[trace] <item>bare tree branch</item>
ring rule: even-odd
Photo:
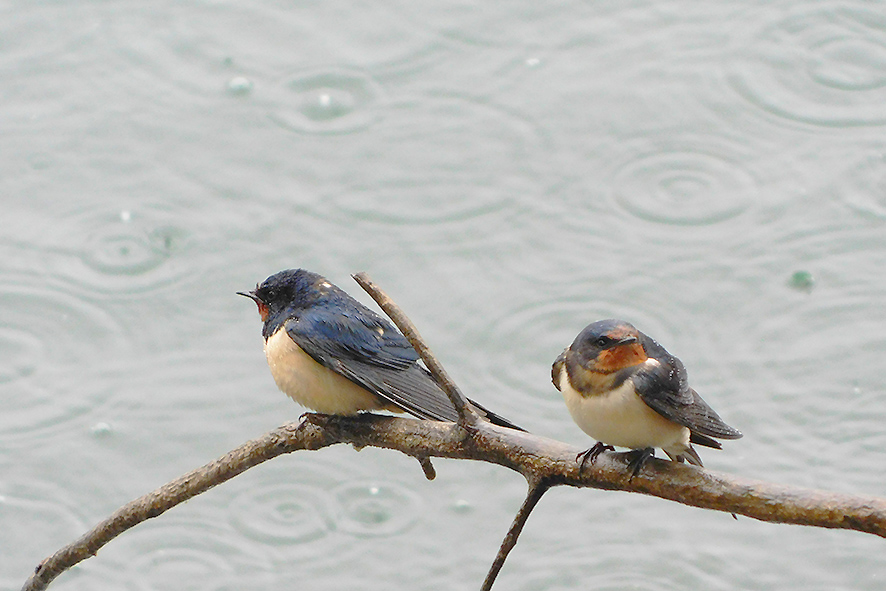
[[[557,441],[480,422],[476,434],[466,439],[463,430],[455,424],[367,414],[351,417],[307,414],[301,423],[288,423],[255,440],[248,442],[215,461],[195,470],[124,506],[83,536],[43,561],[23,587],[23,591],[43,590],[57,576],[72,566],[93,555],[103,546],[128,529],[237,475],[249,468],[279,455],[302,450],[316,450],[339,443],[393,449],[419,459],[433,457],[479,460],[501,465],[521,473],[529,480],[557,485],[637,492],[697,507],[735,513],[763,521],[853,530],[886,537],[886,499],[830,493],[742,479],[660,459],[651,459],[633,480],[624,453],[603,453],[579,474],[576,456],[580,450]]]
[[[530,479],[526,498],[518,511],[506,536],[481,587],[481,591],[490,591],[507,557],[516,544],[524,526],[531,512],[550,486],[544,479]]]
[[[412,343],[461,414],[464,425],[367,414],[349,417],[306,413],[301,423],[288,423],[258,439],[246,443],[217,460],[187,474],[126,505],[78,539],[41,562],[23,587],[23,591],[40,591],[65,570],[90,557],[119,534],[271,458],[296,451],[313,450],[344,442],[359,448],[370,446],[397,450],[418,460],[427,479],[436,476],[430,457],[478,460],[505,466],[522,474],[529,484],[528,494],[510,529],[483,584],[484,591],[490,589],[531,512],[548,488],[559,485],[637,492],[693,506],[743,515],[763,521],[855,530],[886,537],[886,499],[846,495],[776,485],[731,477],[682,464],[651,459],[635,477],[624,454],[604,453],[583,470],[576,459],[580,450],[550,439],[493,425],[475,414],[403,313],[362,273],[354,278],[371,293]]]

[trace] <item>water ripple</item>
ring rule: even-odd
[[[461,222],[504,211],[508,203],[508,195],[493,187],[481,187],[449,181],[429,181],[419,188],[410,180],[399,186],[395,184],[375,187],[371,193],[367,188],[349,187],[343,192],[329,199],[338,206],[327,211],[334,215],[346,214],[350,217],[392,225],[426,224],[431,225],[447,222]]]
[[[68,216],[71,235],[64,238],[64,247],[71,249],[82,262],[80,266],[66,265],[58,271],[75,283],[84,285],[92,290],[119,292],[146,291],[174,282],[187,270],[183,265],[170,265],[169,260],[182,253],[189,245],[190,233],[178,224],[173,213],[158,208],[142,207],[136,210],[112,210],[101,208],[79,211]]]
[[[833,126],[878,125],[886,124],[886,17],[862,4],[841,2],[808,4],[788,16],[771,23],[746,42],[753,52],[737,62],[731,81],[739,93],[758,107],[781,117],[813,124]]]
[[[279,484],[257,490],[248,490],[240,494],[234,501],[231,508],[231,521],[235,528],[248,537],[260,542],[271,544],[302,544],[312,542],[326,535],[330,529],[330,510],[320,490],[302,485]]]
[[[0,565],[8,566],[9,554],[21,557],[26,556],[35,563],[55,547],[68,543],[86,529],[86,523],[80,517],[70,501],[70,495],[64,490],[30,488],[19,493],[0,496],[0,521],[3,525],[0,529],[0,546],[6,556],[0,555]],[[24,573],[23,565],[18,565],[20,571]]]
[[[131,345],[117,321],[99,306],[86,302],[71,294],[42,285],[35,285],[34,281],[7,275],[0,290],[0,311],[6,320],[0,328],[0,397],[8,401],[4,404],[5,428],[17,432],[28,432],[40,426],[56,425],[61,421],[68,420],[92,408],[108,395],[106,388],[98,388],[83,396],[78,395],[82,384],[91,381],[84,375],[92,370],[97,360],[129,349]]]
[[[383,101],[383,94],[379,84],[365,73],[345,70],[322,70],[299,74],[283,82],[282,91],[278,92],[277,109],[270,114],[272,120],[283,127],[296,131],[321,134],[330,133],[349,133],[363,129],[378,121],[381,115],[380,105]]]
[[[390,105],[391,115],[368,145],[361,150],[361,157],[373,159],[373,163],[354,172],[354,178],[337,192],[323,196],[326,209],[336,216],[347,216],[347,220],[371,220],[398,225],[458,221],[508,209],[519,201],[518,196],[545,194],[540,184],[546,176],[537,172],[545,164],[535,155],[548,153],[548,140],[531,119],[508,108],[463,96],[449,97],[422,97],[416,101]],[[404,158],[392,160],[374,148],[379,143],[400,146]]]
[[[349,483],[340,486],[332,491],[332,495],[339,505],[337,524],[341,530],[360,537],[388,536],[405,531],[417,520],[421,505],[420,500],[416,494],[402,486],[390,483],[382,485],[362,483]]]
[[[635,145],[633,150],[617,168],[612,179],[614,200],[629,213],[644,220],[666,224],[687,225],[700,225],[717,223],[738,216],[750,206],[757,184],[755,178],[745,167],[740,157],[725,147],[716,146],[707,138],[688,138],[681,140],[660,140],[656,146]]]
[[[377,2],[357,2],[346,11],[321,4],[289,5],[241,5],[206,3],[199,7],[200,18],[182,18],[176,13],[136,8],[105,18],[101,25],[116,55],[129,62],[129,77],[122,84],[139,84],[134,93],[162,89],[158,100],[175,99],[178,104],[189,99],[201,101],[218,94],[222,81],[235,76],[246,76],[256,91],[253,96],[260,101],[269,93],[274,94],[274,79],[297,68],[316,68],[316,64],[350,64],[355,68],[377,69],[405,64],[437,47],[435,34],[422,31],[404,18],[402,12]],[[367,78],[362,73],[333,69],[308,73],[287,80],[296,87],[313,75],[333,78],[333,87],[348,93],[352,81],[365,91]],[[384,34],[367,23],[384,22]],[[289,111],[284,117],[301,118]]]
[[[142,10],[133,6],[133,9],[112,14],[104,13],[99,17],[101,34],[105,43],[113,49],[110,54],[118,70],[125,69],[127,76],[114,77],[114,84],[108,86],[108,93],[125,93],[127,97],[150,95],[152,107],[171,106],[177,110],[191,104],[206,104],[223,89],[223,76],[230,76],[229,65],[225,63],[223,50],[213,46],[204,39],[202,27],[207,27],[207,15],[200,19],[176,18],[162,11]]]
[[[140,529],[123,538],[116,544],[113,557],[120,562],[120,570],[129,573],[128,579],[136,588],[154,591],[161,589],[203,589],[220,588],[233,577],[250,572],[260,574],[270,569],[270,562],[266,556],[244,544],[237,545],[235,538],[224,529],[207,524],[207,520],[178,521],[166,519],[145,529]]]
[[[879,309],[885,293],[877,275],[870,271],[886,265],[882,224],[846,223],[844,214],[836,207],[832,223],[810,223],[799,216],[792,222],[792,231],[775,235],[764,225],[748,233],[747,239],[723,260],[743,287],[717,299],[728,304],[729,312],[717,318],[717,328],[711,332],[710,350],[728,352],[729,363],[722,365],[724,389],[745,392],[734,400],[744,411],[752,429],[756,404],[774,404],[780,414],[770,417],[770,422],[808,429],[809,425],[847,411],[846,394],[856,387],[869,390],[882,380],[873,361],[884,349],[880,318],[873,311]],[[787,279],[799,263],[815,277],[812,293],[792,293]],[[854,436],[866,429],[860,421],[845,432]],[[820,201],[814,194],[809,202]]]

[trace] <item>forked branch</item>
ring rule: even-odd
[[[397,450],[416,458],[439,457],[485,461],[510,468],[539,483],[638,492],[697,507],[735,513],[763,521],[855,530],[886,538],[886,499],[838,494],[741,479],[685,465],[652,458],[633,480],[624,454],[603,453],[579,474],[576,458],[579,449],[554,440],[481,422],[476,433],[465,440],[463,430],[455,424],[367,414],[350,417],[307,414],[302,422],[286,424],[124,506],[79,539],[44,560],[22,590],[33,591],[43,589],[62,572],[89,557],[121,533],[265,461],[282,454],[317,449],[340,443]]]
[[[86,559],[123,532],[273,457],[297,451],[316,450],[339,443],[396,450],[418,459],[427,478],[435,474],[428,458],[437,457],[485,461],[507,467],[522,474],[529,484],[529,492],[502,545],[482,588],[488,591],[516,541],[528,516],[548,487],[562,485],[642,493],[696,507],[738,514],[762,521],[854,530],[886,538],[886,499],[838,494],[741,479],[681,464],[652,458],[633,479],[624,454],[604,453],[581,471],[575,458],[580,450],[557,441],[494,425],[474,416],[455,386],[446,390],[458,408],[460,398],[467,430],[456,424],[367,414],[352,417],[308,414],[299,423],[288,423],[171,482],[127,504],[78,539],[41,562],[24,586],[22,591],[40,591],[64,571]],[[412,327],[397,320],[406,316],[383,294],[386,303],[382,306],[413,344],[442,387],[449,378]],[[360,284],[372,282],[361,274]]]

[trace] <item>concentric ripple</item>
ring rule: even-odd
[[[339,529],[361,537],[388,536],[405,531],[416,521],[420,507],[420,500],[417,495],[402,487],[390,483],[382,485],[349,483],[336,488],[332,493],[339,506],[337,524]]]
[[[239,544],[236,536],[222,528],[208,524],[206,520],[180,521],[166,519],[159,521],[150,528],[134,532],[117,543],[116,552],[126,560],[120,567],[127,575],[134,588],[155,591],[162,589],[208,589],[221,586],[225,581],[249,571],[260,573],[270,568],[271,561],[258,549],[245,544]]]
[[[90,237],[83,254],[84,262],[93,269],[99,272],[111,275],[138,275],[154,269],[163,263],[168,255],[167,250],[170,238],[159,232],[145,233],[141,231],[132,231],[125,224],[118,227],[106,227]]]
[[[745,43],[752,48],[752,54],[743,56],[731,78],[735,88],[745,97],[760,108],[782,117],[814,124],[842,126],[886,124],[886,16],[865,5],[841,3],[809,3],[796,12],[769,25]]]
[[[6,286],[0,288],[0,314],[5,320],[0,329],[0,400],[4,400],[5,427],[18,432],[29,432],[40,426],[53,425],[72,418],[94,407],[108,394],[98,387],[91,388],[88,395],[78,396],[83,383],[97,384],[91,378],[98,362],[128,349],[131,345],[117,321],[102,309],[69,293],[34,284],[25,279],[7,275],[3,278]]]
[[[237,497],[231,506],[231,519],[234,526],[244,535],[258,541],[271,544],[301,544],[314,541],[326,535],[330,528],[330,511],[319,491],[312,487],[284,484],[280,484],[258,490],[248,490]]]
[[[173,213],[155,208],[145,207],[135,210],[123,209],[119,210],[93,209],[76,213],[69,217],[71,235],[65,237],[63,247],[71,248],[84,265],[77,267],[67,267],[58,271],[69,276],[72,281],[102,291],[146,291],[174,281],[185,271],[185,267],[166,264],[189,245],[189,233],[176,224]]]
[[[354,172],[349,183],[336,192],[325,196],[326,209],[336,216],[347,216],[346,222],[371,220],[391,224],[435,223],[466,220],[513,207],[519,196],[543,194],[546,175],[537,173],[545,164],[538,155],[550,152],[547,140],[532,120],[501,106],[468,97],[439,97],[427,96],[413,102],[390,106],[391,115],[372,137],[372,145],[363,146],[359,152],[377,161]],[[398,146],[399,158],[393,160],[376,149],[378,143]]]
[[[270,114],[272,120],[284,127],[296,131],[311,133],[349,133],[368,127],[380,118],[379,105],[382,101],[383,93],[378,83],[366,74],[345,70],[325,70],[302,73],[283,82],[277,109]]]
[[[703,139],[694,147],[668,143],[651,150],[639,149],[617,168],[611,181],[615,201],[629,213],[644,220],[660,223],[682,225],[700,225],[717,223],[737,216],[749,207],[755,194],[756,182],[751,173],[744,168],[740,159],[716,148],[707,150]]]
[[[242,92],[258,105],[271,97],[273,118],[289,128],[315,133],[342,133],[360,128],[378,116],[374,107],[379,97],[377,83],[361,72],[361,68],[376,71],[392,66],[408,67],[436,47],[437,36],[421,30],[403,17],[402,12],[378,2],[358,2],[344,11],[332,4],[231,4],[205,3],[200,6],[198,18],[183,18],[178,13],[142,7],[108,15],[101,24],[115,57],[126,61],[127,75],[113,86],[126,88],[128,94],[154,92],[154,102],[175,104],[176,111],[189,104],[203,104],[217,96],[225,81],[229,79],[227,91],[236,96]],[[348,64],[351,69],[307,70],[278,83],[281,76],[294,73],[293,68],[312,68],[316,64]],[[384,23],[383,33],[368,23]]]

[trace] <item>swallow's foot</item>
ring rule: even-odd
[[[643,466],[649,458],[654,457],[654,449],[653,447],[630,451],[627,455],[632,456],[628,464],[628,468],[632,471],[629,480],[632,480],[641,470]]]
[[[614,447],[609,445],[604,444],[601,442],[597,442],[594,446],[576,455],[576,461],[580,460],[579,471],[579,475],[583,470],[584,464],[589,461],[592,465],[598,456],[604,451],[614,451]]]

